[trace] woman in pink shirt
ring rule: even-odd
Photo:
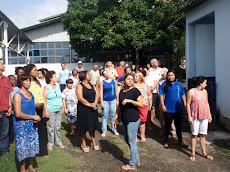
[[[193,88],[188,91],[187,98],[187,103],[188,121],[190,124],[192,136],[191,137],[191,155],[189,159],[192,161],[195,161],[195,152],[197,137],[198,133],[200,136],[200,141],[202,152],[202,156],[210,160],[213,160],[213,157],[207,154],[206,149],[206,140],[205,135],[207,135],[208,125],[208,123],[211,123],[212,119],[210,108],[208,101],[208,95],[207,90],[205,90],[206,85],[207,87],[207,81],[204,76],[199,76],[197,77],[193,77],[192,80],[194,84],[195,88]]]

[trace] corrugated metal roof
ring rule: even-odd
[[[209,0],[192,0],[192,1],[186,4],[186,5],[176,12],[176,14],[182,13],[185,12],[185,13],[197,7],[207,1]]]
[[[23,38],[25,39],[20,39],[20,41],[24,42],[29,41],[30,44],[33,44],[33,42],[26,36],[24,32],[17,27],[2,11],[0,11],[0,19],[1,17],[3,21],[4,19],[8,24],[9,28],[8,26],[9,35],[11,35],[10,31],[11,32],[12,30],[16,31],[14,32],[17,33]]]

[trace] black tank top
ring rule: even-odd
[[[82,85],[83,89],[83,98],[87,100],[89,103],[93,103],[95,100],[95,95],[96,93],[92,84],[90,83],[89,83],[91,87],[91,89],[89,89],[86,87],[85,86],[83,83],[79,83]],[[81,104],[80,101],[79,103]]]

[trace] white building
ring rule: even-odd
[[[220,113],[220,121],[224,124],[226,128],[230,129],[230,104],[229,106],[230,98],[230,93],[229,89],[230,83],[228,72],[228,69],[230,65],[229,45],[230,35],[229,33],[230,29],[230,0],[194,0],[178,12],[185,12],[186,20],[186,75],[187,79],[196,76],[202,75],[207,77],[211,77],[215,78],[216,88],[216,106]]]
[[[76,67],[79,60],[83,61],[83,67],[87,70],[91,70],[94,64],[97,64],[100,68],[104,67],[106,60],[116,61],[117,60],[110,59],[109,55],[104,51],[96,52],[95,50],[94,54],[82,55],[80,51],[75,52],[71,47],[69,43],[70,39],[68,34],[66,30],[64,30],[64,26],[61,22],[61,14],[53,16],[43,19],[39,20],[41,23],[22,29],[26,36],[32,40],[34,44],[29,45],[29,53],[30,59],[29,63],[36,64],[37,68],[46,68],[50,70],[58,71],[61,70],[61,64],[62,62],[66,63],[66,67],[70,70],[72,70]],[[9,74],[13,74],[16,66],[24,66],[25,62],[20,60],[17,54],[9,52],[9,63],[10,65],[9,70]],[[121,60],[130,61],[129,55],[127,55]],[[116,52],[112,55],[119,56],[119,53],[124,54],[124,52]]]

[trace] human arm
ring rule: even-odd
[[[43,108],[43,117],[48,118],[49,118],[49,115],[46,102],[48,94],[48,88],[46,85],[43,92],[44,105]]]
[[[160,102],[162,107],[162,111],[165,112],[167,111],[167,109],[165,105],[164,104],[164,95],[159,95],[160,99]]]
[[[117,128],[116,123],[116,119],[117,121],[118,116],[120,113],[120,105],[118,104],[116,112],[114,119],[114,121],[112,123],[113,127],[116,128]]]
[[[207,98],[207,104],[209,113],[209,117],[208,122],[211,123],[212,121],[212,116],[210,106],[208,102],[208,93],[206,89],[205,91]]]
[[[9,106],[8,110],[6,114],[6,116],[10,116],[12,111],[12,106],[11,97],[9,93]]]
[[[68,112],[68,111],[66,107],[66,99],[64,98],[62,98],[62,114],[64,114],[64,112],[67,116]]]
[[[95,91],[95,99],[94,103],[91,103],[92,108],[95,110],[97,109],[97,104],[99,99],[99,95],[98,88],[97,90],[95,86],[93,86],[93,87]]]
[[[119,94],[118,87],[118,83],[119,82],[115,81],[115,86],[116,100],[116,106],[118,106],[119,102]]]
[[[148,110],[150,111],[152,107],[152,94],[151,90],[149,86],[146,87],[148,87],[147,92],[148,99],[149,105]]]
[[[156,89],[157,85],[157,80],[152,81],[154,82],[154,85],[150,87],[152,92]]]
[[[192,90],[189,90],[187,94],[187,99],[186,106],[188,117],[188,121],[190,124],[194,122],[193,121],[191,113],[191,108],[190,107],[193,96]]]
[[[33,120],[37,122],[39,122],[41,120],[39,116],[35,114],[36,115],[29,115],[22,112],[21,111],[21,96],[17,93],[16,93],[13,100],[15,115],[17,118],[28,120]]]
[[[101,82],[100,85],[100,93],[99,91],[101,103],[101,108],[104,109],[103,95],[103,82]]]
[[[143,100],[141,94],[137,99],[136,101],[129,99],[125,99],[122,101],[122,105],[125,105],[126,103],[130,103],[137,107],[138,107],[142,108],[143,106]]]
[[[100,86],[100,77],[99,77],[96,82],[96,87],[99,88]]]

